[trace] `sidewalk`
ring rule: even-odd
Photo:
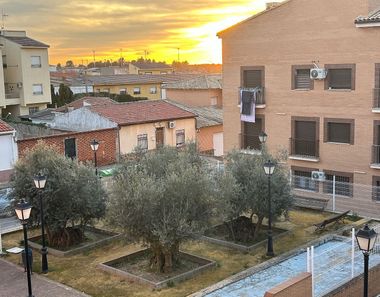
[[[28,291],[26,273],[23,272],[23,268],[0,258],[0,297],[22,297],[27,296]],[[32,274],[32,283],[33,295],[36,297],[90,297],[89,295],[82,293],[64,285],[48,279],[36,273]]]

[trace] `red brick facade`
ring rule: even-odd
[[[110,129],[106,129],[82,132],[70,132],[62,134],[32,138],[20,140],[17,140],[19,157],[22,158],[25,154],[27,150],[33,148],[40,139],[49,145],[55,145],[58,149],[60,153],[65,154],[65,139],[71,138],[75,138],[76,148],[76,156],[78,161],[94,161],[94,154],[90,146],[90,142],[95,138],[99,143],[99,147],[97,153],[97,160],[98,166],[102,166],[112,164],[116,162],[118,157],[118,133],[117,129],[114,128]]]
[[[264,297],[312,297],[312,283],[311,274],[306,272],[300,274],[297,276],[286,281],[271,289],[265,293]]]

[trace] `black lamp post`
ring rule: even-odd
[[[266,142],[267,138],[267,134],[263,131],[258,135],[260,136],[258,136],[261,143],[263,146]]]
[[[364,256],[364,292],[363,296],[368,297],[368,276],[369,258],[369,254],[372,250],[373,249],[376,242],[377,234],[374,230],[375,229],[369,229],[368,225],[366,224],[364,228],[360,230],[356,233],[356,237],[358,245]]]
[[[46,176],[45,176],[40,173],[37,173],[39,174],[34,176],[34,181],[35,185],[38,190],[38,194],[40,202],[40,217],[41,221],[42,239],[42,246],[41,250],[42,260],[42,273],[47,273],[48,271],[48,266],[47,253],[48,253],[46,245],[45,236],[45,227],[43,205],[43,201],[41,193],[44,188],[45,188],[46,180]]]
[[[93,150],[94,154],[94,159],[95,171],[96,175],[98,175],[97,162],[97,156],[96,152],[97,152],[99,146],[99,142],[95,139],[90,142],[91,148]]]
[[[265,255],[272,257],[274,256],[273,246],[272,231],[272,220],[271,199],[271,176],[273,175],[275,167],[275,164],[269,160],[269,161],[264,164],[264,169],[265,173],[268,177],[268,213],[269,211],[268,220],[268,235],[267,254]]]
[[[27,225],[30,215],[32,207],[32,206],[23,199],[21,199],[21,201],[16,205],[15,210],[17,216],[23,226],[24,240],[24,247],[25,257],[27,272],[28,292],[28,296],[26,297],[33,297],[32,291],[31,280],[31,270],[29,256],[29,251],[27,233]]]

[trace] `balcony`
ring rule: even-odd
[[[246,150],[244,149],[251,150],[261,150],[261,143],[259,139],[259,135],[251,134],[240,134],[240,144],[241,149]]]
[[[370,166],[371,168],[376,169],[380,169],[380,145],[372,145],[372,162]]]
[[[380,113],[380,88],[374,88],[373,91],[373,101],[372,112],[375,113]]]
[[[6,99],[19,99],[20,97],[20,92],[13,92],[11,93],[6,93],[5,96]]]
[[[290,154],[289,159],[305,161],[318,162],[319,160],[319,140],[307,140],[295,138],[290,138]]]
[[[256,95],[255,107],[258,108],[264,108],[266,107],[265,96],[265,88],[263,87],[249,88],[241,87],[240,90],[244,90],[251,91],[258,90],[257,97]]]

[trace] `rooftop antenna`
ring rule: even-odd
[[[123,60],[123,52],[121,47],[120,49],[120,67],[122,67],[123,62],[122,58]]]
[[[93,52],[93,68],[95,68],[95,50],[91,51]]]
[[[178,60],[176,61],[180,62],[180,48],[177,48],[178,52]]]
[[[1,20],[2,18],[1,30],[4,30],[5,28],[5,21],[6,17],[8,17],[7,13],[6,15],[3,8],[2,10],[2,11]]]
[[[149,54],[148,50],[144,50],[144,56],[145,58],[143,59],[147,60],[147,57]]]

